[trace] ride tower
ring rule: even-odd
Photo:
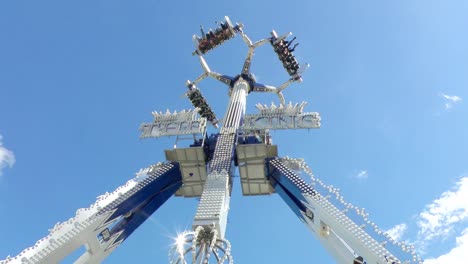
[[[371,264],[423,263],[412,246],[394,240],[369,219],[368,212],[344,200],[338,189],[315,177],[303,160],[278,156],[278,146],[272,144],[270,131],[281,129],[311,129],[320,127],[320,115],[315,112],[303,112],[307,102],[285,104],[283,92],[292,83],[302,81],[302,73],[308,66],[300,66],[294,54],[297,44],[293,45],[295,38],[289,39],[290,33],[279,36],[273,30],[270,37],[254,42],[245,34],[242,24],[234,24],[226,17],[216,30],[205,31],[201,28],[201,36],[193,36],[197,48],[193,53],[199,60],[204,72],[193,81],[185,82],[188,89],[186,95],[195,108],[178,112],[153,112],[153,122],[141,124],[141,138],[156,138],[164,136],[176,136],[176,142],[188,137],[194,142],[188,147],[165,150],[166,161],[152,165],[139,171],[135,177],[114,191],[98,197],[96,202],[87,208],[79,209],[74,217],[63,223],[57,223],[48,235],[16,256],[5,259],[0,264],[25,263],[58,263],[84,244],[86,251],[74,263],[100,263],[167,200],[172,196],[199,197],[200,201],[194,218],[191,231],[185,231],[177,237],[169,256],[169,263],[233,263],[230,243],[225,237],[234,171],[238,167],[243,195],[270,195],[277,192],[296,215],[312,232],[338,263]],[[225,42],[239,35],[247,46],[248,51],[240,73],[234,76],[224,75],[212,71],[203,56]],[[269,43],[290,77],[279,87],[256,82],[250,68],[255,49]],[[229,92],[229,101],[224,117],[219,120],[198,87],[199,83],[207,77],[216,79],[226,85]],[[255,114],[246,114],[247,95],[253,92],[275,93],[279,98],[279,105],[256,105],[259,112]],[[219,133],[207,135],[207,125],[219,128]]]

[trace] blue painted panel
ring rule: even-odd
[[[305,212],[306,208],[305,207],[301,202],[301,201],[296,198],[281,185],[277,184],[275,180],[274,179],[271,181],[275,182],[275,183],[272,183],[275,189],[275,190],[290,208],[296,215],[296,216],[302,220],[303,216],[300,212]]]
[[[306,201],[303,194],[306,193],[313,195],[315,195],[315,191],[301,178],[288,168],[277,158],[267,158],[266,161],[267,173],[267,177],[275,190],[280,196],[288,205],[299,218],[303,218],[301,212],[306,212],[306,208],[302,201]]]
[[[133,211],[132,215],[127,218],[123,218],[120,222],[115,225],[110,232],[111,236],[121,231],[123,231],[120,235],[115,241],[116,242],[127,239],[144,221],[148,218],[162,205],[179,189],[183,182],[178,182],[166,188],[159,193],[154,196],[137,209]]]
[[[179,188],[182,183],[182,176],[180,172],[178,163],[174,162],[171,162],[172,167],[165,172],[161,169],[156,171],[154,175],[147,177],[149,178],[138,184],[145,185],[144,181],[150,180],[151,182],[147,183],[146,185],[131,196],[117,205],[111,204],[102,211],[101,214],[108,212],[108,211],[118,209],[107,219],[106,223],[112,222],[116,218],[126,214],[136,208],[141,206],[146,203],[154,197],[170,186],[179,184]],[[167,166],[164,168],[168,168],[171,166]]]

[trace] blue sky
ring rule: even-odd
[[[163,150],[172,147],[174,139],[138,140],[140,123],[151,121],[151,111],[188,109],[191,103],[183,97],[185,80],[196,78],[201,72],[198,62],[191,54],[194,47],[191,38],[201,24],[208,28],[225,15],[245,24],[245,32],[253,39],[267,38],[272,28],[281,33],[292,31],[301,43],[295,51],[299,61],[311,63],[302,84],[292,86],[285,91],[286,100],[294,102],[309,101],[306,111],[318,111],[322,117],[322,129],[310,131],[280,131],[272,134],[281,156],[303,157],[319,178],[340,188],[348,200],[366,209],[377,224],[416,244],[429,263],[458,263],[468,257],[468,139],[468,88],[468,2],[464,1],[259,1],[255,3],[248,1],[175,1],[163,3],[158,1],[0,1],[0,212],[0,260],[31,246],[59,221],[64,221],[73,216],[78,208],[89,206],[98,195],[114,189],[132,177],[139,169],[164,159]],[[332,263],[331,258],[276,194],[266,197],[243,197],[236,179],[226,235],[232,244],[235,261],[241,263],[299,263],[303,262]],[[165,264],[171,236],[190,227],[198,202],[193,199],[174,198],[168,202],[107,259],[106,264],[151,261]],[[237,75],[247,51],[239,37],[205,56],[212,69],[223,74]],[[270,47],[266,46],[256,52],[252,68],[259,82],[278,85],[288,77]],[[199,85],[218,116],[222,116],[228,98],[226,88],[210,80]],[[253,94],[248,97],[248,112],[253,113],[257,102],[278,103],[275,96]]]

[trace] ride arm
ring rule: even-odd
[[[312,232],[335,259],[337,263],[347,264],[356,263],[379,264],[387,263],[396,264],[401,262],[395,257],[391,253],[356,224],[341,211],[340,211],[324,197],[310,186],[293,171],[286,166],[280,158],[269,158],[266,163],[267,169],[267,176],[271,184],[275,190],[299,218]]]
[[[96,202],[89,207],[77,210],[76,216],[63,223],[57,223],[46,237],[42,238],[33,246],[24,250],[15,257],[9,257],[5,260],[0,260],[0,264],[49,263],[58,263],[81,246],[85,246],[86,250],[74,263],[78,264],[91,263],[99,263],[121,244],[149,217],[181,187],[182,181],[178,163],[174,162],[157,163],[139,171],[135,177],[111,193],[107,193],[98,197]]]
[[[243,33],[242,29],[240,32],[243,40],[248,47],[248,53],[244,62],[243,68],[242,70],[242,74],[248,74],[250,73],[250,69],[251,63],[255,48],[256,48],[269,42],[269,39],[263,39],[253,43],[247,35]]]
[[[219,81],[228,86],[229,86],[233,83],[234,79],[234,78],[211,71],[211,70],[206,61],[202,55],[197,56],[199,57],[200,63],[204,72],[203,74],[202,74],[196,79],[192,82],[191,83],[195,85],[202,81],[203,80],[207,77],[210,77]]]
[[[286,104],[282,91],[295,81],[296,81],[293,77],[282,84],[278,87],[263,84],[259,83],[254,83],[252,91],[255,92],[267,92],[276,93],[278,96],[281,104],[284,105]]]

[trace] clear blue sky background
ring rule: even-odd
[[[292,31],[300,42],[296,52],[299,61],[311,63],[302,83],[285,90],[286,101],[309,101],[306,110],[321,112],[322,126],[321,130],[274,132],[273,137],[281,156],[304,157],[317,177],[340,188],[347,200],[366,208],[375,222],[385,230],[404,222],[408,227],[403,239],[418,241],[420,213],[444,192],[456,189],[456,183],[468,175],[468,110],[463,99],[468,97],[468,1],[377,1],[373,0],[337,1],[124,1],[48,1],[0,1],[0,136],[0,146],[13,152],[16,160],[12,167],[3,168],[0,178],[0,260],[32,245],[59,221],[64,221],[75,215],[76,209],[89,206],[97,196],[126,182],[141,168],[164,159],[163,149],[172,147],[173,139],[139,140],[139,124],[152,120],[151,111],[188,109],[192,105],[183,97],[185,80],[195,78],[202,72],[197,59],[190,55],[194,48],[191,38],[202,23],[207,30],[225,15],[245,24],[245,32],[254,40],[269,36],[271,28],[280,33]],[[277,195],[265,197],[243,197],[236,178],[226,235],[232,244],[236,263],[332,263],[331,258]],[[195,199],[172,198],[107,259],[105,263],[166,263],[171,236],[191,226],[197,203]],[[220,73],[234,75],[240,72],[243,59],[247,51],[239,37],[206,56],[211,68]],[[257,50],[252,69],[260,82],[278,85],[288,78],[270,46]],[[456,246],[455,240],[468,225],[462,218],[446,238],[435,239],[425,243],[426,258],[441,256]],[[227,101],[226,87],[208,79],[199,86],[220,118]],[[248,112],[253,113],[255,103],[279,102],[275,96],[254,94],[248,97]],[[365,170],[365,177],[357,177]]]

